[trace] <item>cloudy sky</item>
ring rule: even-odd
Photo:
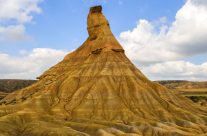
[[[175,79],[182,80],[194,80],[198,81],[207,80],[207,0],[127,0],[63,0],[59,1],[51,0],[0,0],[0,78],[5,79],[17,78],[22,79],[34,79],[44,71],[59,61],[69,52],[75,49],[81,45],[87,37],[86,20],[89,7],[101,4],[105,15],[108,19],[113,32],[125,49],[128,56],[143,73],[152,80],[171,80]]]

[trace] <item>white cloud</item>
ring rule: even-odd
[[[25,29],[24,25],[15,25],[17,26],[12,26],[4,27],[0,26],[0,42],[3,41],[15,41],[27,39],[28,35],[27,37],[25,33]]]
[[[58,62],[63,59],[67,52],[66,51],[58,50],[47,48],[36,48],[31,51],[20,51],[20,55],[16,56],[12,56],[7,54],[0,53],[0,78],[5,79],[11,78],[30,79],[34,79],[43,72],[47,69],[52,66]]]
[[[14,41],[23,40],[28,37],[26,34],[24,24],[32,21],[33,17],[33,13],[40,13],[41,11],[40,7],[37,5],[43,0],[0,0],[0,42],[3,41]]]
[[[0,21],[4,21],[15,20],[21,23],[30,22],[32,20],[33,16],[30,14],[35,13],[40,13],[41,11],[42,10],[38,7],[38,3],[42,0],[0,0]]]
[[[207,6],[207,1],[205,0],[190,0],[195,4],[197,4],[203,6]]]
[[[177,12],[175,17],[175,21],[170,24],[167,23],[166,17],[162,17],[157,21],[149,21],[144,19],[140,19],[137,24],[137,25],[133,30],[129,30],[121,33],[119,37],[120,41],[124,47],[129,58],[133,60],[136,64],[141,65],[144,72],[147,75],[152,79],[174,79],[203,80],[207,80],[207,67],[206,63],[199,65],[194,64],[186,61],[181,60],[198,55],[205,54],[207,51],[207,24],[206,26],[207,18],[207,4],[206,0],[187,0],[183,7]]]
[[[142,64],[141,69],[151,80],[168,79],[175,79],[198,80],[207,80],[207,62],[200,64],[194,64],[191,62],[181,60],[185,59],[189,56],[193,56],[207,52],[207,38],[204,37],[207,35],[207,4],[206,0],[187,0],[186,4],[176,13],[175,20],[171,25],[167,25],[167,17],[162,17],[157,21],[150,22],[150,21],[143,19],[139,20],[136,28],[131,31],[128,31],[121,33],[119,38],[126,51],[127,55],[137,64]],[[14,78],[33,79],[47,69],[61,60],[65,56],[67,52],[59,50],[44,48],[36,48],[29,52],[22,50],[18,56],[13,56],[6,54],[0,53],[0,78]],[[33,19],[31,13],[34,12],[39,13],[38,5],[36,5],[38,10],[28,10],[25,17],[17,18],[24,15],[20,12],[18,16],[16,15],[10,16],[10,20],[15,19],[18,23],[16,25],[3,27],[0,23],[0,41],[3,39],[20,39],[24,38],[25,32],[25,27],[21,22],[29,22]],[[6,17],[0,15],[0,22],[7,20]],[[24,2],[27,0],[16,0]],[[38,0],[34,0],[33,2],[39,2]],[[0,0],[0,6],[3,0]]]
[[[188,0],[185,4],[177,13],[175,17],[175,21],[170,25],[166,25],[165,22],[166,20],[163,18],[160,19],[160,25],[155,24],[152,22],[143,19],[139,20],[137,26],[131,31],[122,32],[120,35],[120,39],[126,49],[128,56],[135,61],[139,61],[143,64],[157,62],[167,61],[172,60],[176,60],[184,58],[187,56],[192,56],[203,53],[207,52],[207,37],[206,39],[207,31],[207,24],[206,26],[207,18],[207,6],[201,3],[197,4],[193,0]],[[159,31],[156,30],[159,29]]]
[[[146,66],[142,68],[143,72],[149,77],[153,80],[190,80],[194,81],[195,80],[207,80],[207,62],[199,65],[196,65],[190,62],[184,61],[166,61],[168,62],[163,62],[150,65],[151,66]]]

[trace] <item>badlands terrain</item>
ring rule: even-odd
[[[127,57],[123,48],[115,38],[111,32],[109,23],[103,14],[101,6],[91,7],[88,15],[87,22],[88,38],[79,48],[65,56],[63,60],[40,75],[37,82],[25,88],[10,93],[0,101],[0,136],[203,136],[207,135],[207,109],[194,103],[190,100],[167,88],[158,83],[150,81]]]

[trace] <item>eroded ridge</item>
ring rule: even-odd
[[[29,136],[40,136],[44,135],[61,136],[75,135],[92,136],[176,136],[202,136],[207,135],[207,111],[201,107],[194,104],[189,100],[174,93],[159,84],[150,81],[136,68],[126,56],[122,47],[115,38],[112,33],[108,22],[102,13],[102,7],[98,6],[90,9],[88,17],[88,30],[89,36],[85,42],[77,49],[68,55],[60,62],[48,70],[38,77],[38,82],[28,87],[10,94],[0,102],[0,136],[22,135]]]

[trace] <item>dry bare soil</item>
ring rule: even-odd
[[[122,47],[111,32],[109,23],[103,14],[101,6],[91,7],[87,21],[87,28],[89,36],[86,40],[79,48],[65,56],[63,60],[48,70],[38,77],[38,81],[30,86],[9,94],[0,101],[0,136],[207,136],[207,109],[196,104],[188,99],[157,83],[150,81],[127,57]]]

